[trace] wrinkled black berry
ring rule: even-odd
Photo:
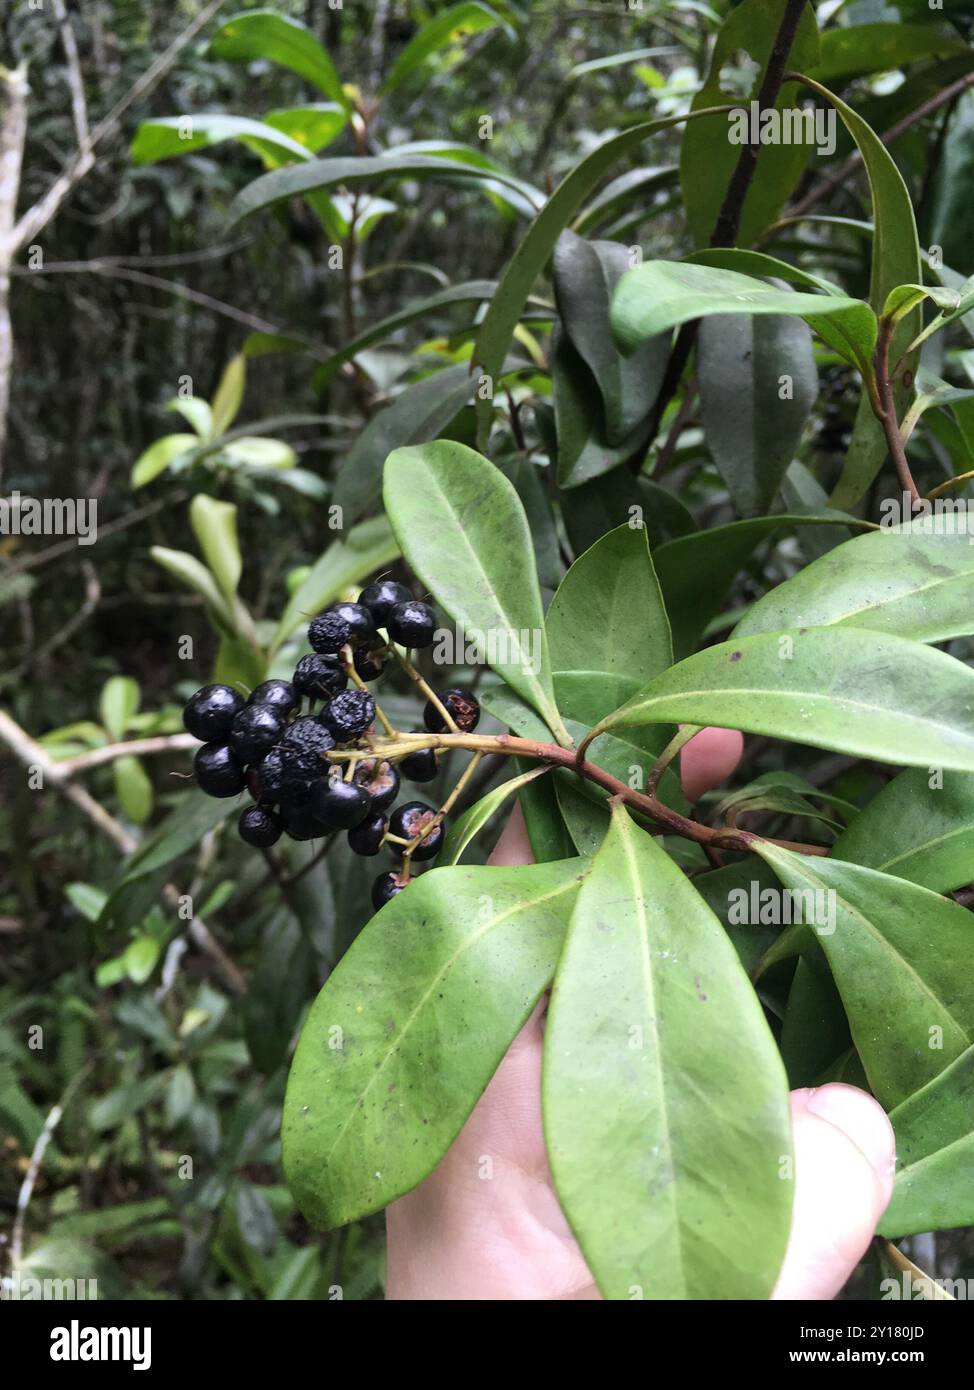
[[[396,766],[383,759],[369,758],[357,763],[353,775],[353,781],[369,795],[373,812],[384,812],[394,803],[400,789],[400,776]]]
[[[480,705],[473,693],[457,688],[451,688],[439,694],[440,701],[452,716],[459,730],[465,733],[470,733],[476,728],[480,718]],[[431,700],[424,707],[423,717],[426,728],[434,734],[447,731],[447,725],[439,711]]]
[[[298,700],[298,692],[291,682],[281,679],[272,679],[260,683],[250,694],[248,705],[262,705],[272,707],[285,717],[293,710]]]
[[[323,824],[336,829],[349,829],[361,824],[370,811],[370,799],[365,791],[353,782],[346,782],[338,774],[316,784],[312,789],[309,804],[314,815]]]
[[[381,848],[388,825],[386,817],[381,814],[370,814],[360,825],[349,830],[347,838],[349,846],[353,852],[361,856],[370,857],[376,855]]]
[[[260,848],[266,848],[275,844],[282,834],[283,826],[281,818],[269,807],[259,805],[244,809],[238,821],[238,833],[247,844]]]
[[[387,655],[381,647],[369,650],[363,649],[355,651],[353,658],[354,669],[361,680],[368,682],[377,680],[382,675]]]
[[[410,600],[411,596],[406,587],[392,580],[382,580],[368,585],[359,596],[359,603],[368,608],[377,627],[385,627],[392,609],[397,605]]]
[[[231,749],[239,761],[246,764],[259,761],[279,740],[285,728],[285,715],[271,705],[247,704],[235,717],[231,728],[229,741]]]
[[[183,723],[188,732],[198,739],[209,741],[228,735],[233,719],[245,704],[243,696],[229,686],[221,684],[210,684],[195,692],[183,709]]]
[[[316,751],[303,751],[299,748],[282,744],[271,749],[257,767],[257,800],[292,806],[306,800],[313,784],[325,776],[330,765]]]
[[[338,653],[346,643],[355,646],[373,641],[375,637],[375,626],[371,613],[364,605],[356,603],[340,603],[332,606],[313,619],[308,630],[309,642],[315,652],[324,654]]]
[[[375,718],[375,701],[368,692],[355,689],[345,691],[332,698],[319,716],[338,744],[353,741],[366,731]]]
[[[434,808],[420,801],[406,802],[395,810],[390,819],[390,833],[396,836],[410,841],[420,834],[436,814]],[[442,820],[419,844],[413,852],[412,858],[417,861],[428,860],[438,854],[444,835],[444,826]],[[395,850],[402,854],[404,847],[396,845]]]
[[[219,798],[234,796],[245,788],[245,773],[243,767],[225,743],[210,742],[203,745],[197,752],[194,759],[194,769],[197,782],[201,790],[208,795]]]
[[[317,700],[325,700],[345,689],[347,685],[347,677],[337,657],[316,653],[312,653],[300,658],[294,672],[293,683],[296,690],[307,697]]]
[[[429,646],[433,643],[436,621],[436,616],[432,608],[425,603],[410,599],[395,606],[391,611],[386,625],[390,638],[402,646],[409,648],[421,648]]]
[[[334,747],[334,740],[328,729],[315,716],[302,716],[289,725],[281,739],[281,747],[302,754],[313,755],[323,760],[330,749]]]
[[[379,875],[374,882],[371,891],[371,898],[374,908],[378,911],[387,903],[407,886],[398,873],[391,871]]]
[[[431,749],[422,749],[406,756],[399,764],[402,775],[415,783],[426,783],[431,781],[437,776],[438,766],[435,751]]]

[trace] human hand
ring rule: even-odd
[[[387,1297],[396,1300],[529,1300],[598,1299],[600,1295],[560,1207],[549,1171],[541,1121],[541,1073],[546,1000],[542,1000],[512,1045],[458,1137],[429,1179],[387,1208],[388,1256]],[[834,1084],[794,1091],[791,1100],[796,1175],[792,1230],[774,1299],[829,1299],[839,1291],[865,1250],[891,1194],[894,1150],[893,1131],[882,1108],[867,1094],[851,1086]],[[705,729],[682,750],[680,779],[691,802],[731,773],[742,755],[742,737],[734,731]],[[533,861],[520,810],[514,811],[490,860],[495,864],[519,864]],[[484,1156],[492,1160],[492,1180],[481,1177]]]

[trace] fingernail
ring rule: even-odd
[[[858,1088],[838,1083],[833,1083],[810,1092],[806,1105],[807,1110],[840,1129],[860,1150],[882,1181],[892,1183],[895,1160],[895,1138],[889,1119],[878,1102]]]

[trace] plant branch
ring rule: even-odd
[[[894,463],[901,486],[911,497],[914,508],[921,500],[907,460],[905,446],[897,418],[889,364],[890,348],[896,324],[891,315],[880,318],[875,353],[875,372],[877,400],[874,404],[874,411],[883,427],[889,451]]]

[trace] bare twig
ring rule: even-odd
[[[62,1116],[70,1095],[91,1070],[92,1063],[88,1063],[76,1075],[68,1085],[60,1101],[50,1110],[34,1145],[29,1164],[19,1191],[10,1244],[10,1262],[12,1270],[16,1271],[22,1260],[26,1218],[33,1191],[43,1163],[44,1156]]]
[[[25,66],[10,71],[0,66],[0,477],[2,470],[7,430],[13,359],[13,339],[9,305],[11,264],[14,252],[14,226],[27,124],[27,83]]]
[[[64,0],[52,0],[52,5],[60,30],[62,43],[67,61],[68,81],[71,94],[72,113],[79,152],[83,152],[88,148],[90,141],[90,133],[86,101],[84,93],[84,83],[74,31],[68,16]]]
[[[200,741],[190,734],[161,735],[124,741],[100,747],[68,759],[58,761],[56,765],[64,778],[73,778],[79,774],[115,761],[123,756],[141,756],[163,754],[197,748]]]

